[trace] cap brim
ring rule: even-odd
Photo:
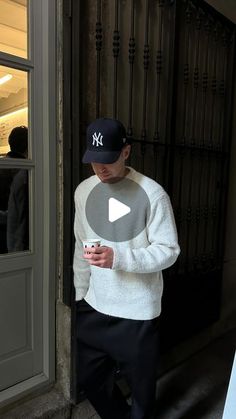
[[[87,150],[84,155],[82,161],[84,163],[96,163],[111,164],[115,162],[119,157],[121,153],[121,151],[102,151],[102,152]]]

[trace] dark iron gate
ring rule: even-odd
[[[226,211],[227,177],[230,150],[234,55],[234,26],[201,0],[88,0],[84,2],[75,0],[71,2],[72,10],[65,8],[65,14],[71,18],[71,26],[66,19],[65,38],[73,45],[65,64],[65,79],[71,81],[65,92],[65,139],[71,130],[72,145],[65,144],[65,184],[73,187],[65,190],[65,225],[73,220],[73,193],[76,185],[90,173],[80,162],[84,150],[86,126],[93,118],[101,116],[115,117],[123,121],[129,135],[133,140],[133,150],[130,164],[136,169],[153,178],[163,185],[171,197],[178,229],[181,252],[178,262],[164,273],[165,287],[163,301],[163,339],[167,348],[213,322],[219,317],[224,243],[224,230]],[[68,285],[68,270],[73,252],[73,233],[65,227],[65,241],[70,244],[65,253],[65,300],[70,304],[71,290]],[[72,206],[68,212],[68,201]]]

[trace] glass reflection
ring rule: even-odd
[[[27,41],[27,0],[0,0],[0,51],[25,58],[28,56],[27,47],[28,42]]]
[[[9,135],[13,128],[22,125],[28,126],[28,73],[25,71],[19,70],[5,66],[0,65],[0,156],[5,156],[10,151],[9,142]]]
[[[28,191],[28,173],[26,169],[21,169],[14,177],[11,184],[8,203],[7,216],[7,248],[8,252],[24,251],[29,249],[29,212],[28,208],[29,204]]]
[[[28,170],[24,169],[17,169],[11,168],[7,169],[3,168],[0,171],[0,253],[14,252],[28,250],[29,248],[29,198],[28,175]],[[28,146],[28,130],[26,126],[14,127],[9,136],[9,140],[10,150],[5,157],[9,158],[27,158]]]

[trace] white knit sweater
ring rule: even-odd
[[[128,178],[138,183],[145,191],[150,201],[151,212],[146,228],[137,236],[131,240],[123,242],[110,242],[100,237],[92,230],[87,221],[85,213],[86,200],[90,192],[100,181],[96,175],[92,176],[81,183],[75,191],[75,216],[74,229],[76,241],[73,266],[74,270],[74,283],[76,291],[76,300],[85,299],[93,308],[102,313],[123,318],[142,320],[152,319],[160,315],[161,309],[161,300],[163,288],[162,270],[167,268],[175,262],[180,252],[177,239],[177,235],[173,213],[168,195],[158,183],[131,168],[126,178]],[[100,238],[103,245],[112,247],[114,252],[114,259],[112,269],[108,269],[90,266],[83,256],[82,240],[88,238]]]

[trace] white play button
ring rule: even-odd
[[[110,198],[108,202],[109,202],[108,214],[108,218],[110,222],[113,222],[121,218],[129,213],[130,213],[131,209],[130,207],[124,204],[118,200],[114,198]]]
[[[137,182],[125,177],[114,183],[107,183],[99,182],[92,190],[87,197],[85,210],[87,220],[92,230],[101,238],[111,242],[122,242],[133,239],[145,228],[148,222],[150,211],[150,203],[147,195],[143,188]]]

